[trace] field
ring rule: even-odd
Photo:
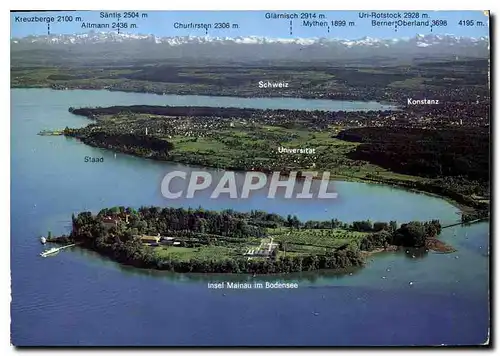
[[[171,246],[165,247],[161,246],[154,248],[155,253],[163,257],[169,257],[174,260],[188,261],[192,259],[205,260],[209,260],[213,259],[218,260],[224,259],[227,257],[234,257],[238,255],[235,249],[233,249],[221,246],[207,246],[195,248],[191,248]]]
[[[352,231],[338,228],[334,229],[300,229],[278,228],[269,231],[270,236],[274,238],[275,242],[279,242],[284,245],[287,252],[306,253],[324,253],[329,250],[341,247],[347,245],[356,248],[359,242],[366,234],[366,233]]]
[[[359,242],[367,233],[357,232],[339,228],[333,229],[301,229],[299,230],[281,227],[283,228],[268,229],[268,238],[256,239],[242,239],[241,243],[227,243],[223,245],[202,246],[193,248],[172,246],[161,246],[153,248],[153,252],[164,258],[168,257],[173,260],[184,261],[188,261],[192,259],[201,260],[220,260],[240,258],[250,249],[257,249],[261,244],[270,243],[272,238],[274,243],[278,243],[279,255],[304,255],[317,254],[321,255],[333,249],[346,247],[349,246],[354,249],[357,249]],[[263,257],[251,257],[254,259]]]
[[[315,131],[298,122],[291,128],[265,123],[250,123],[244,119],[231,122],[219,120],[218,127],[212,128],[209,121],[207,130],[202,130],[187,119],[177,119],[171,130],[164,130],[164,133],[152,132],[155,136],[174,143],[174,148],[170,153],[170,160],[186,163],[197,164],[215,167],[236,167],[260,165],[278,169],[285,168],[300,170],[311,169],[321,169],[328,170],[332,176],[344,178],[365,178],[367,174],[376,175],[382,178],[395,178],[399,180],[413,181],[419,178],[394,173],[364,161],[349,159],[348,154],[354,151],[359,143],[342,140],[334,136],[342,129],[338,126],[332,125],[323,131]],[[155,125],[162,126],[157,122],[167,122],[173,118],[151,115],[112,116],[106,115],[99,120],[112,130],[114,128],[118,129],[122,126],[130,127],[136,131],[135,127],[151,127]],[[315,154],[284,154],[277,152],[280,146],[291,149],[296,148],[310,148],[315,149]]]
[[[241,242],[226,242],[228,241],[220,242],[215,245],[196,247],[161,246],[152,248],[155,253],[162,257],[169,257],[174,260],[189,261],[190,259],[205,260],[222,260],[230,258],[242,257],[250,248],[254,249],[258,248],[261,242],[266,239],[252,238],[248,238],[244,239],[241,239]]]
[[[172,136],[168,140],[174,144],[174,149],[171,153],[172,160],[188,163],[198,162],[197,163],[214,167],[235,167],[259,165],[277,169],[288,168],[292,170],[328,170],[332,177],[348,179],[363,179],[368,175],[374,175],[382,179],[386,178],[410,181],[418,180],[418,177],[395,173],[364,161],[349,159],[348,154],[354,151],[359,144],[354,142],[349,142],[332,137],[339,130],[334,125],[327,131],[313,132],[303,128],[286,129],[282,127],[265,125],[256,125],[251,128],[241,126],[212,133],[208,136],[195,139],[182,136]],[[285,154],[277,152],[280,146],[288,148],[315,148],[315,154]]]

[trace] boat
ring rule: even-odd
[[[43,235],[40,239],[40,241],[43,245],[44,244],[46,243],[46,239]]]
[[[41,257],[46,257],[53,254],[57,253],[59,250],[59,248],[52,248],[50,249],[45,251],[41,253],[40,254]]]

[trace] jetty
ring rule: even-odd
[[[72,244],[68,245],[56,248],[52,248],[41,253],[40,254],[41,257],[46,257],[53,254],[57,253],[61,250],[74,246],[78,245],[76,244]]]
[[[459,225],[470,225],[483,221],[488,220],[488,218],[479,218],[481,219],[477,219],[469,221],[462,221],[449,224],[442,226],[442,230],[443,229]]]
[[[64,131],[62,130],[43,130],[39,132],[38,135],[43,136],[60,136],[64,135]]]

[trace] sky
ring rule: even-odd
[[[419,27],[409,26],[372,26],[372,18],[360,18],[362,13],[372,14],[372,11],[299,11],[151,11],[139,12],[139,19],[123,19],[124,11],[118,11],[122,16],[120,22],[128,22],[128,29],[120,29],[120,33],[151,34],[162,37],[179,36],[211,36],[216,37],[261,36],[277,38],[298,38],[329,37],[345,39],[358,39],[363,37],[386,38],[412,37],[418,34],[448,34],[471,37],[489,36],[488,17],[481,11],[416,11],[412,10],[400,11],[373,11],[378,14],[388,13],[401,15],[401,20],[411,21],[415,20],[437,22],[434,26],[423,26]],[[82,28],[82,23],[116,23],[117,19],[100,17],[101,11],[54,11],[50,12],[19,12],[11,13],[11,38],[33,35],[48,35],[48,23],[17,22],[15,18],[41,17],[54,17],[54,22],[50,23],[50,34],[72,34],[89,32],[89,29]],[[310,21],[327,21],[330,27],[305,27],[300,16],[304,12],[316,14],[316,18],[309,18]],[[212,28],[207,32],[203,29],[174,29],[174,23],[212,23]],[[297,13],[300,18],[292,20],[292,34],[290,34],[290,19],[266,19],[266,13]],[[213,23],[230,23],[230,29],[215,29]],[[332,26],[330,21],[345,21],[346,26]],[[58,16],[72,18],[71,22],[58,21]],[[461,20],[466,21],[474,26],[459,26]],[[404,18],[406,12],[412,12],[412,17],[418,16],[419,18]],[[118,31],[115,29],[97,29],[96,31]],[[392,19],[376,19],[380,21],[389,21]],[[483,26],[478,26],[477,21],[483,22]],[[130,28],[133,23],[137,28]],[[232,28],[235,23],[238,28]],[[76,21],[78,17],[82,21]]]

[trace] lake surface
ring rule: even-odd
[[[65,103],[67,100],[75,102],[75,107],[90,106],[135,105],[155,105],[188,106],[228,107],[262,109],[316,110],[333,111],[358,111],[381,110],[397,110],[397,106],[385,103],[381,103],[374,101],[327,100],[319,99],[285,98],[248,98],[217,96],[175,95],[161,95],[142,93],[130,93],[99,90],[60,90],[56,95]],[[21,89],[24,90],[36,90],[39,96],[49,98],[54,95],[54,90],[50,89]]]
[[[401,251],[374,256],[365,269],[352,270],[352,275],[325,271],[284,276],[257,276],[254,281],[295,280],[300,288],[292,290],[210,290],[206,283],[219,280],[244,281],[252,277],[244,275],[183,275],[123,267],[92,252],[71,248],[45,260],[37,255],[44,249],[37,238],[49,230],[56,234],[70,232],[71,213],[120,205],[138,207],[144,205],[202,207],[206,209],[265,210],[285,215],[296,214],[301,220],[337,218],[344,221],[366,219],[401,222],[438,218],[444,223],[458,220],[458,209],[441,199],[385,186],[348,182],[335,182],[334,187],[340,198],[307,202],[291,199],[266,199],[266,191],[258,191],[248,199],[210,199],[206,193],[189,200],[167,200],[160,194],[160,184],[165,173],[174,170],[200,170],[179,165],[146,160],[90,147],[69,138],[36,136],[40,130],[86,125],[90,121],[68,113],[68,107],[142,104],[189,105],[215,105],[219,99],[221,106],[259,107],[264,99],[216,98],[193,100],[181,97],[99,91],[54,91],[46,89],[12,89],[11,94],[11,268],[12,272],[11,337],[15,346],[80,345],[84,346],[173,345],[294,345],[327,346],[479,344],[487,340],[489,319],[489,223],[483,223],[465,227],[459,226],[444,230],[441,238],[459,250],[452,254],[429,253],[415,258]],[[84,156],[104,156],[103,164],[84,164]],[[276,108],[291,99],[268,99]]]

